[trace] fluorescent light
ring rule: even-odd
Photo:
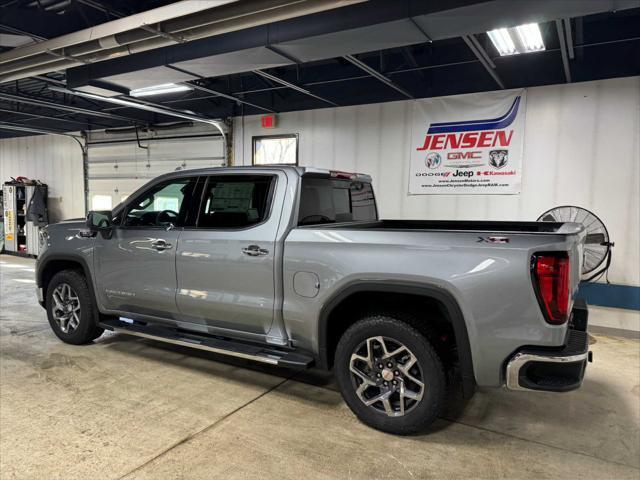
[[[525,53],[536,52],[545,50],[545,46],[542,37],[538,24],[534,23],[530,23],[510,28],[501,28],[488,31],[487,34],[500,55],[503,56]]]
[[[166,83],[168,84],[164,84],[135,89],[130,91],[130,96],[139,97],[179,92],[193,90],[192,88],[186,85],[182,84]]]
[[[539,27],[536,23],[532,23],[515,27],[518,36],[525,49],[525,52],[532,52],[545,50],[545,48]]]
[[[515,54],[519,53],[516,49],[514,44],[508,31],[505,27],[487,32],[489,37],[500,54],[502,56]]]

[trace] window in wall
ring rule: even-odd
[[[198,218],[198,228],[243,228],[263,222],[267,218],[271,186],[274,180],[273,176],[244,176],[211,177],[206,187],[204,198]]]
[[[253,137],[253,165],[272,165],[277,164],[294,165],[298,164],[298,134],[266,136]]]
[[[92,196],[91,203],[91,209],[99,211],[110,210],[112,209],[112,199],[111,195],[99,195],[97,194]]]

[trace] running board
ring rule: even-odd
[[[105,320],[98,325],[103,328],[118,333],[126,334],[216,353],[255,361],[288,368],[309,368],[313,363],[312,357],[295,352],[260,346],[252,344],[185,332],[173,328],[154,325],[143,325],[136,323],[130,323],[118,320]]]

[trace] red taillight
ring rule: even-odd
[[[338,171],[330,171],[330,175],[332,178],[345,179],[355,179],[357,176],[357,174],[348,172]]]
[[[556,324],[562,324],[567,321],[569,314],[571,296],[570,279],[570,264],[568,255],[565,252],[560,254],[540,254],[535,257],[535,263],[533,267],[534,280],[537,294],[546,319],[549,323]]]

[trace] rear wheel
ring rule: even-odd
[[[344,333],[337,347],[334,367],[337,381],[344,399],[358,418],[371,427],[390,433],[407,434],[423,430],[434,421],[441,412],[446,391],[445,369],[437,353],[424,335],[411,325],[389,315],[372,315],[357,322]]]
[[[46,303],[47,314],[50,325],[55,334],[64,342],[77,345],[87,343],[99,337],[105,331],[96,324],[96,311],[86,279],[82,274],[75,270],[65,270],[55,274],[49,283],[47,290]]]

